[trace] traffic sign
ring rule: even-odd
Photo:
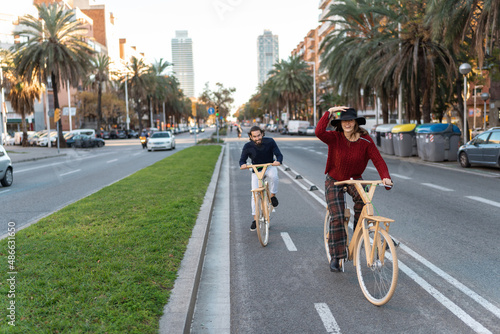
[[[210,107],[208,110],[208,114],[212,115],[213,113],[214,115],[214,111],[215,111],[213,107]]]

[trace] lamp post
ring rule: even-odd
[[[130,123],[129,112],[128,95],[128,73],[126,73],[125,84],[125,93],[126,111],[126,123],[127,131],[130,130]]]
[[[313,65],[313,122],[314,124],[312,125],[316,126],[316,63],[314,62],[305,62],[308,64]]]
[[[1,109],[0,114],[1,118],[0,131],[0,145],[3,145],[3,140],[5,139],[6,140],[7,133],[6,124],[7,124],[5,108],[4,90],[3,83],[3,77],[2,64],[0,60],[0,84],[1,88],[0,99],[1,97],[0,103],[0,107]]]
[[[462,63],[459,68],[459,72],[464,75],[464,107],[463,128],[463,135],[464,145],[467,141],[467,131],[466,133],[467,125],[467,79],[466,77],[468,73],[470,73],[471,69],[471,65],[467,63]]]
[[[481,98],[484,102],[483,120],[483,130],[486,130],[486,101],[490,98],[490,94],[486,92],[485,92],[481,94]]]

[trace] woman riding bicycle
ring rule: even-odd
[[[362,174],[365,170],[369,160],[373,162],[384,184],[388,186],[392,184],[387,166],[376,146],[366,130],[359,126],[367,124],[364,117],[358,117],[355,109],[343,106],[330,108],[318,122],[315,133],[318,138],[328,145],[328,154],[326,166],[325,196],[331,218],[328,244],[329,244],[331,258],[330,271],[340,271],[339,260],[347,257],[346,246],[347,236],[343,225],[345,204],[344,195],[344,186],[335,186],[334,182],[352,179],[362,179]],[[345,188],[354,201],[354,231],[364,204],[362,199],[352,185]],[[325,130],[330,123],[335,131]],[[335,118],[337,112],[341,113],[339,117]]]

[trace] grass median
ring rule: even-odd
[[[3,314],[0,333],[158,333],[159,319],[167,302],[190,236],[221,150],[219,145],[189,147],[179,152],[56,212],[33,225],[16,233],[12,243],[7,239],[0,241],[0,269],[4,277],[0,283],[2,294],[0,305]],[[15,244],[15,262],[8,264],[9,247]],[[8,316],[14,313],[15,319],[13,327]],[[16,268],[8,268],[13,263]],[[14,270],[17,274],[9,275]],[[12,313],[12,302],[15,309]]]

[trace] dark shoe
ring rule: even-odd
[[[257,230],[256,229],[256,222],[254,219],[253,222],[252,222],[250,230],[253,231]]]
[[[275,197],[277,196],[273,196],[272,198],[271,196],[271,202],[273,207],[277,207],[279,203],[277,198]]]
[[[330,264],[330,271],[333,272],[338,272],[342,269],[340,269],[339,259],[333,258],[332,257]]]

